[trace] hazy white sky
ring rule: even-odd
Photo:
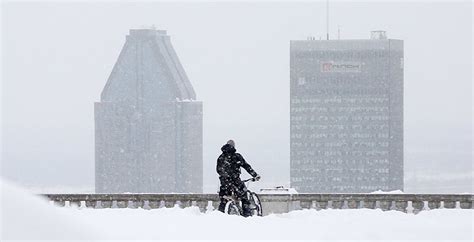
[[[207,192],[214,192],[217,182],[215,163],[222,144],[229,138],[236,140],[237,148],[266,180],[268,184],[286,184],[289,179],[289,41],[309,36],[324,37],[326,26],[325,3],[159,3],[155,2],[127,3],[106,2],[100,3],[9,3],[2,3],[2,167],[1,175],[25,183],[44,185],[92,186],[94,179],[94,131],[93,102],[97,101],[121,49],[130,28],[154,25],[159,29],[166,29],[200,100],[204,103],[204,180]],[[371,30],[386,29],[389,38],[405,40],[405,165],[407,173],[418,174],[443,172],[472,174],[472,7],[470,2],[458,3],[381,3],[371,2],[351,3],[337,2],[330,5],[330,38],[336,38],[338,25],[343,39],[367,39]]]

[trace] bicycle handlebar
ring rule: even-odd
[[[257,180],[254,178],[248,178],[250,179],[242,180],[242,182],[246,182],[250,181],[254,182]]]

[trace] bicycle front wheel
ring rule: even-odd
[[[261,202],[257,194],[253,192],[250,192],[251,203],[253,203],[255,207],[252,211],[253,213],[253,215],[262,216],[263,214],[263,212]]]

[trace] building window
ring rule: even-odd
[[[298,85],[304,85],[305,83],[305,77],[299,77],[298,80]]]

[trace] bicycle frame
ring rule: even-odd
[[[236,196],[235,191],[233,188],[231,196],[223,196],[223,198],[227,200],[226,206],[224,212],[230,214],[235,214],[242,215],[242,211],[243,212],[240,199]],[[259,198],[257,194],[247,189],[246,194],[250,203],[250,208],[252,212],[252,215],[262,216],[263,213],[261,203]],[[255,178],[248,178],[250,179],[242,180],[242,182],[246,183],[251,181],[256,182]],[[247,184],[246,185],[248,188]]]

